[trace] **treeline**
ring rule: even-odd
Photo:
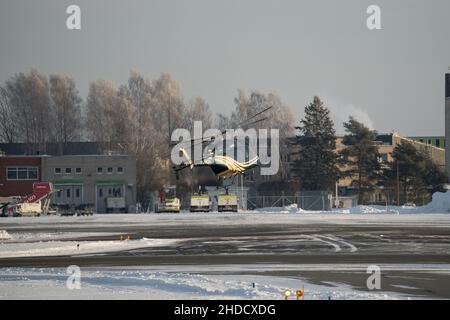
[[[420,201],[441,188],[447,181],[447,174],[431,161],[429,155],[418,150],[405,140],[394,149],[392,162],[382,162],[375,140],[377,133],[351,117],[344,125],[346,133],[342,138],[343,149],[336,150],[336,134],[329,110],[317,96],[305,109],[304,117],[296,128],[292,109],[284,103],[276,93],[238,90],[233,102],[234,108],[230,114],[213,114],[208,103],[202,97],[184,98],[180,85],[170,74],[164,73],[152,81],[135,71],[130,72],[127,82],[118,86],[107,80],[97,80],[91,83],[86,98],[81,97],[74,80],[70,75],[60,74],[46,75],[32,68],[28,73],[19,73],[7,79],[0,89],[0,141],[40,144],[43,151],[48,141],[60,144],[63,151],[64,144],[76,141],[93,141],[101,144],[104,151],[114,151],[134,155],[137,163],[137,180],[138,200],[146,202],[151,191],[158,190],[165,185],[177,183],[179,187],[189,191],[199,183],[199,175],[183,172],[180,181],[176,181],[171,169],[170,156],[170,135],[175,128],[186,128],[192,130],[194,121],[202,121],[204,130],[214,127],[219,129],[234,128],[244,120],[268,107],[273,106],[265,115],[267,120],[252,126],[280,129],[280,138],[292,137],[297,130],[293,145],[281,143],[281,154],[285,155],[294,150],[294,161],[291,169],[296,178],[294,182],[295,190],[325,190],[334,191],[336,182],[343,178],[350,179],[361,203],[367,202],[374,190],[382,190],[387,198],[397,202]],[[268,182],[270,188],[293,188],[282,173]],[[281,170],[286,170],[282,163]]]
[[[333,123],[330,117],[330,112],[319,98],[315,97],[313,101],[305,109],[305,115],[298,127],[294,145],[298,151],[292,169],[303,190],[325,190],[334,191],[336,182],[342,178],[350,179],[351,185],[355,188],[360,204],[370,202],[370,196],[376,189],[384,194],[385,198],[391,203],[403,204],[407,202],[421,203],[430,199],[430,195],[437,191],[443,191],[443,186],[448,180],[448,174],[436,165],[428,154],[415,148],[410,142],[404,140],[394,148],[392,155],[393,161],[382,161],[376,141],[377,132],[368,128],[362,123],[351,117],[344,124],[346,133],[342,138],[343,149],[337,150],[336,145],[337,139]]]
[[[266,114],[267,120],[262,124],[255,124],[268,128],[280,128],[280,136],[290,136],[293,132],[294,115],[290,107],[286,105],[276,93],[265,94],[260,92],[239,90],[234,100],[234,110],[229,114],[213,114],[208,103],[202,97],[184,98],[179,83],[169,74],[165,73],[153,80],[148,79],[136,71],[131,72],[127,82],[117,87],[111,82],[106,80],[96,80],[90,84],[88,95],[83,99],[80,95],[73,77],[63,74],[46,75],[33,68],[30,72],[17,74],[9,78],[0,88],[0,141],[6,142],[40,143],[44,149],[47,142],[55,142],[63,147],[65,143],[76,141],[94,141],[102,144],[103,150],[118,151],[136,156],[137,165],[137,180],[138,200],[143,201],[149,197],[149,192],[160,189],[164,185],[174,183],[171,169],[169,147],[171,131],[177,128],[192,129],[194,121],[202,121],[204,130],[213,127],[222,129],[233,128],[247,118],[272,105],[271,110]],[[185,177],[180,183],[188,186],[193,182]]]

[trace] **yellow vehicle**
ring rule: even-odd
[[[190,206],[190,211],[193,212],[209,212],[211,208],[211,202],[208,195],[194,195],[191,197]]]
[[[221,194],[223,195],[218,195],[218,210],[219,212],[228,211],[237,212],[238,210],[238,196],[234,194]]]
[[[160,202],[158,205],[158,209],[157,210],[158,213],[166,212],[179,213],[181,208],[180,199],[175,197],[169,197],[164,200],[164,202]]]
[[[164,190],[161,190],[158,203],[156,204],[156,208],[155,212],[159,213],[164,212],[180,213],[181,205],[180,199],[176,197],[176,186],[169,186],[164,188]]]

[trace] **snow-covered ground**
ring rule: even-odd
[[[317,285],[293,278],[255,275],[207,275],[188,273],[180,273],[158,272],[142,269],[126,269],[122,270],[104,269],[82,269],[80,283],[82,288],[69,290],[66,284],[69,276],[65,269],[13,268],[0,268],[0,299],[272,299],[277,300],[285,298],[283,294],[287,288],[293,292],[299,289],[305,289],[304,300],[341,299],[407,299],[411,297],[395,293],[359,291],[347,285],[332,283],[324,285]]]
[[[406,249],[410,252],[445,253],[448,246],[445,230],[450,227],[450,194],[434,194],[432,203],[423,207],[398,207],[366,206],[322,212],[305,211],[294,205],[282,208],[269,208],[237,213],[195,213],[183,212],[179,214],[100,214],[92,216],[70,217],[50,216],[10,218],[0,218],[0,258],[59,256],[82,256],[134,250],[138,249],[145,253],[156,249],[178,247],[190,241],[195,243],[182,250],[190,250],[197,245],[215,248],[215,256],[228,253],[222,250],[221,244],[226,243],[229,248],[233,244],[240,249],[236,252],[246,254],[249,245],[257,253],[266,253],[262,245],[287,248],[294,243],[293,251],[306,250],[328,254],[377,254],[380,243],[393,252]],[[297,290],[305,286],[305,299],[400,299],[415,298],[399,293],[408,291],[409,282],[395,284],[400,292],[376,292],[362,291],[341,283],[320,283],[279,275],[284,274],[297,275],[301,272],[320,271],[364,272],[367,265],[350,264],[346,265],[309,264],[293,265],[273,260],[279,264],[261,263],[234,265],[217,263],[213,265],[199,265],[195,263],[182,265],[170,264],[152,266],[95,268],[82,268],[81,290],[69,290],[66,286],[67,274],[64,268],[0,268],[0,299],[171,299],[282,299],[285,289]],[[382,265],[382,270],[396,270],[412,272],[441,274],[440,279],[445,279],[450,273],[450,265],[445,261],[439,263],[424,261],[424,264],[412,264]],[[262,229],[261,234],[232,236],[225,234],[212,238],[197,239],[196,232],[213,228],[227,230],[256,227]],[[418,227],[431,229],[436,233],[419,235],[401,242],[402,238],[394,238],[392,231]],[[354,228],[370,226],[389,231],[388,240],[377,230],[363,239],[344,231],[350,225]],[[307,233],[283,234],[287,226],[311,231]],[[278,226],[276,234],[265,234],[264,229],[268,227]],[[177,230],[183,231],[191,229],[193,233],[179,237]],[[173,231],[165,237],[158,232],[166,228]],[[135,235],[134,240],[120,240],[121,236],[126,236]],[[328,231],[331,225],[336,225],[333,230],[342,233],[334,234]],[[321,233],[321,225],[328,229]],[[145,231],[145,238],[141,233],[136,240],[136,235]],[[336,255],[336,263],[342,263]]]
[[[98,214],[88,217],[68,217],[52,216],[30,217],[0,218],[0,229],[6,229],[14,238],[14,232],[18,232],[20,229],[33,230],[54,228],[58,230],[65,229],[73,229],[83,225],[93,230],[100,230],[104,227],[110,226],[126,227],[152,225],[183,225],[187,227],[191,225],[230,225],[228,226],[247,224],[309,224],[313,223],[349,224],[371,223],[382,224],[399,224],[412,225],[429,223],[433,224],[450,223],[450,213],[421,213],[419,209],[406,209],[400,214],[387,213],[376,207],[370,207],[358,207],[358,210],[368,208],[377,214],[348,214],[349,210],[353,211],[357,209],[341,209],[341,211],[307,212],[286,212],[281,209],[273,208],[268,208],[264,210],[233,213],[220,213],[216,212],[204,213],[194,213],[184,212],[180,213],[120,214]],[[11,227],[15,231],[10,231]]]
[[[145,238],[137,240],[98,241],[50,241],[28,242],[14,243],[0,242],[0,258],[15,257],[51,256],[72,255],[80,255],[111,252],[123,251],[135,249],[161,246],[175,244],[178,240],[164,239],[150,239]]]

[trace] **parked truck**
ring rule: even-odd
[[[218,210],[219,212],[228,211],[237,212],[238,210],[238,196],[234,194],[220,194],[222,195],[218,195]]]
[[[211,203],[210,199],[208,195],[194,195],[191,197],[190,204],[190,211],[193,212],[209,212],[211,209]]]
[[[181,204],[180,199],[176,197],[176,188],[175,186],[171,186],[166,188],[160,192],[159,196],[159,200],[157,204],[156,205],[155,212],[159,213],[166,212],[179,213],[181,208]]]

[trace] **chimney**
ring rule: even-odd
[[[450,73],[445,74],[445,142],[446,148],[445,157],[445,161],[447,173],[450,175]],[[450,183],[450,178],[449,181]]]
[[[450,98],[450,73],[447,73],[445,76],[445,96],[446,98]]]

